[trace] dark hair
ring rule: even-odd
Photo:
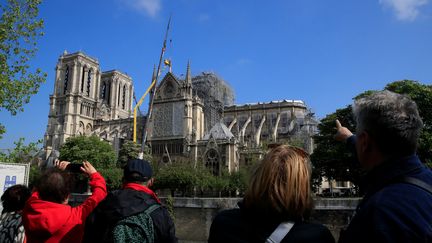
[[[23,185],[15,185],[10,187],[5,191],[1,197],[2,205],[3,205],[3,209],[2,213],[18,211],[23,209],[26,201],[30,197],[31,193],[30,189]]]
[[[36,188],[38,192],[41,199],[47,201],[58,203],[63,203],[66,198],[70,195],[72,183],[70,174],[61,170],[53,168],[54,169],[49,169],[42,175],[40,180]]]

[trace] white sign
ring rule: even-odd
[[[29,172],[30,167],[29,164],[8,163],[4,163],[0,162],[0,197],[6,189],[14,185],[19,184],[25,185],[28,186]]]

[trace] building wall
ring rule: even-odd
[[[97,60],[80,52],[69,54],[65,52],[59,58],[56,68],[56,72],[54,86],[54,91],[50,98],[50,108],[44,146],[48,154],[53,150],[58,150],[68,137],[79,135],[88,135],[95,134],[95,122],[99,120],[125,119],[131,116],[133,85],[130,77],[118,71],[110,71],[102,74]],[[105,83],[105,93],[103,97],[102,93],[102,89]],[[120,93],[118,93],[116,87],[120,87]]]
[[[301,145],[311,154],[313,150],[312,136],[316,134],[317,121],[311,115],[304,102],[296,100],[283,100],[281,101],[275,101],[267,103],[263,103],[240,105],[225,107],[224,112],[224,121],[227,126],[231,127],[231,131],[239,140],[243,144],[248,147],[258,147],[264,143],[276,143],[286,141],[294,142],[294,138],[298,138],[304,144],[294,144]]]

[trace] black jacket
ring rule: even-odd
[[[210,243],[217,242],[264,242],[283,220],[276,215],[261,214],[254,211],[245,209],[241,202],[239,204],[239,208],[222,211],[216,216],[211,226],[208,242]],[[333,243],[335,241],[329,230],[324,225],[307,223],[302,221],[297,221],[289,232],[281,242],[314,242]]]
[[[144,192],[138,191],[131,189],[123,189],[109,193],[105,200],[101,202],[89,217],[87,218],[84,237],[84,242],[112,242],[112,230],[117,222],[118,221],[129,216],[141,213],[150,206],[157,203],[151,196]],[[173,223],[166,208],[162,206],[151,213],[150,215],[153,221],[154,229],[155,233],[154,238],[155,242],[177,242],[177,238],[175,236],[175,228]]]

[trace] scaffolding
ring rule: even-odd
[[[226,106],[230,106],[234,104],[234,93],[232,89],[224,80],[214,73],[210,72],[202,72],[202,73],[192,78],[192,82],[194,93],[203,101],[204,105],[205,127],[205,131],[209,131],[214,125],[222,119],[224,107]]]

